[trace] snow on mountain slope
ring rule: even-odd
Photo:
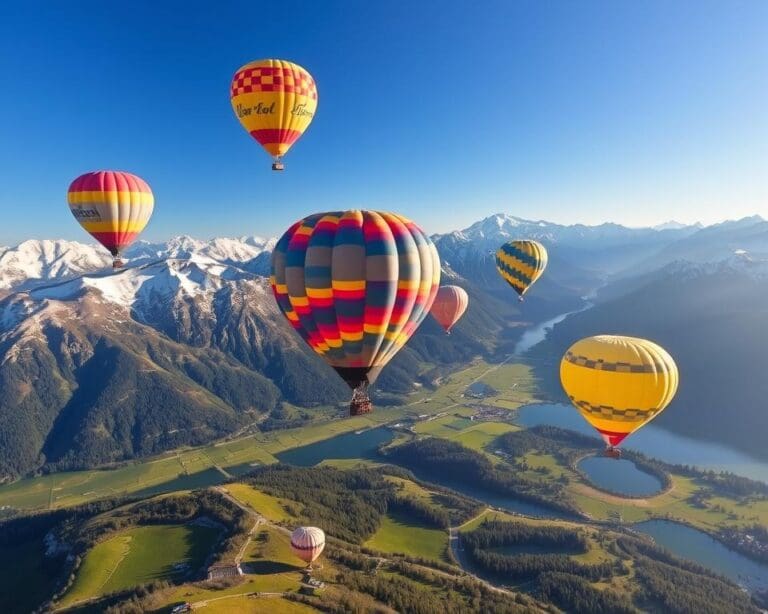
[[[24,290],[54,280],[63,280],[98,272],[109,273],[111,261],[109,254],[100,245],[60,240],[29,240],[11,248],[0,248],[0,290]],[[187,236],[181,236],[162,243],[138,242],[126,251],[124,259],[128,268],[168,259],[196,259],[200,264],[206,261],[229,265],[242,265],[242,268],[263,270],[263,266],[258,257],[270,253],[276,240],[253,236],[238,238],[217,238],[207,241],[197,240]],[[256,261],[257,265],[245,265]]]
[[[142,241],[138,242],[126,252],[126,257],[133,260],[174,258],[181,259],[189,258],[194,254],[204,256],[217,261],[231,264],[247,262],[255,258],[265,251],[270,251],[275,244],[275,239],[265,239],[257,236],[237,238],[215,238],[207,241],[194,239],[188,236],[180,236],[163,243],[150,243]]]
[[[228,282],[260,279],[247,272],[193,252],[188,259],[170,258],[144,265],[132,267],[116,272],[109,271],[83,275],[71,280],[37,287],[28,293],[32,300],[74,301],[87,294],[98,297],[104,302],[132,309],[141,315],[156,309],[158,305],[174,300],[196,300],[199,307],[205,305],[209,310],[215,293],[225,287]]]
[[[28,240],[15,247],[7,249],[0,254],[0,289],[10,289],[30,281],[55,279],[69,277],[91,271],[95,271],[109,266],[111,259],[107,252],[95,245],[88,245],[77,242],[58,240]]]

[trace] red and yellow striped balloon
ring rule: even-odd
[[[73,181],[68,190],[68,201],[71,212],[82,227],[104,246],[115,258],[115,263],[119,266],[119,254],[132,243],[147,225],[152,214],[154,206],[154,198],[151,190],[147,183],[139,177],[130,173],[114,171],[98,171],[84,174]]]
[[[231,86],[231,102],[234,112],[245,129],[275,159],[274,170],[282,170],[281,158],[301,136],[310,124],[316,111],[318,96],[315,81],[306,69],[292,62],[276,59],[264,59],[244,65],[234,75]]]

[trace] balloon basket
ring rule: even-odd
[[[373,411],[373,406],[367,391],[367,387],[361,384],[358,388],[354,389],[352,398],[350,404],[350,416],[364,415]]]
[[[113,270],[115,270],[123,268],[124,264],[124,263],[119,257],[115,257],[112,266]]]
[[[275,171],[284,171],[285,165],[280,161],[274,161],[272,165],[272,170]]]
[[[605,450],[603,454],[604,457],[616,459],[621,459],[622,454],[620,449],[614,447],[610,447]]]

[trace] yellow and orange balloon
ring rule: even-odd
[[[566,352],[561,361],[560,370],[561,384],[571,401],[588,423],[592,425],[611,448],[617,446],[629,435],[646,424],[664,410],[672,400],[678,388],[679,376],[677,366],[668,352],[658,345],[646,339],[611,335],[599,335],[577,341]]]
[[[307,129],[315,114],[318,101],[318,93],[314,79],[306,69],[292,62],[276,59],[266,59],[252,62],[241,67],[234,75],[230,91],[232,108],[244,128],[274,159],[273,170],[283,170],[282,157]]]
[[[82,227],[104,246],[113,255],[115,269],[122,265],[120,253],[131,244],[144,229],[149,221],[154,209],[154,197],[148,184],[141,178],[130,173],[114,171],[97,171],[81,175],[71,183],[68,192],[68,201],[71,212]]]

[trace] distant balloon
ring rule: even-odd
[[[311,567],[311,563],[315,561],[323,551],[325,546],[325,534],[320,528],[314,527],[300,527],[292,532],[290,540],[291,549],[296,556],[305,562]]]
[[[579,340],[569,348],[561,361],[560,372],[562,386],[572,402],[587,421],[596,429],[611,448],[619,445],[625,437],[652,420],[668,406],[677,391],[679,379],[678,369],[673,359],[662,347],[648,340],[624,336],[600,335]]]
[[[520,296],[520,301],[529,288],[542,274],[547,266],[548,258],[547,250],[541,243],[531,240],[515,240],[504,245],[496,252],[496,266],[499,273],[502,277]]]
[[[439,288],[430,312],[435,319],[444,329],[449,335],[451,329],[464,314],[468,306],[469,298],[467,293],[463,288],[453,285],[447,285]]]
[[[312,349],[326,360],[354,391],[350,412],[355,415],[371,411],[372,406],[366,391],[389,361],[410,338],[429,312],[437,293],[440,277],[440,264],[436,249],[430,239],[415,223],[400,215],[386,212],[351,210],[311,215],[290,227],[275,246],[272,257],[272,286],[278,305],[290,323]]]
[[[264,59],[246,64],[235,73],[231,85],[231,102],[234,112],[245,129],[274,159],[273,170],[283,170],[282,157],[307,129],[315,114],[318,100],[316,84],[309,72],[297,64],[280,59]]]
[[[154,197],[148,184],[138,176],[125,172],[107,171],[85,173],[73,181],[68,190],[68,201],[71,212],[83,228],[111,252],[114,258],[113,265],[116,269],[122,265],[120,255],[123,250],[132,244],[148,223],[154,209]]]

